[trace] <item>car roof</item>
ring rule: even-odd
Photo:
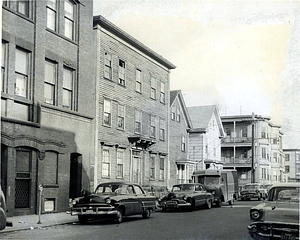
[[[114,184],[112,185],[116,184],[120,184],[133,185],[139,185],[139,184],[126,181],[112,181],[110,182],[103,182],[98,184],[98,186],[102,184]]]

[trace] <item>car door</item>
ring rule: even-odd
[[[137,205],[135,210],[136,212],[136,214],[141,214],[143,211],[144,210],[143,207],[148,205],[148,203],[147,198],[145,194],[141,188],[140,186],[136,185],[133,186],[138,200],[138,205]]]
[[[202,205],[205,204],[206,200],[206,192],[205,188],[201,185],[199,185],[198,188],[197,196],[198,200],[198,205]]]
[[[134,189],[133,185],[127,185],[126,195],[126,199],[123,200],[123,203],[125,207],[125,215],[127,216],[136,214],[138,207],[139,203],[138,198],[134,190]]]

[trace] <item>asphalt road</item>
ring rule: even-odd
[[[200,209],[190,212],[183,211],[169,212],[162,212],[158,211],[151,215],[150,219],[144,219],[140,216],[134,216],[126,218],[121,224],[112,224],[108,222],[95,222],[84,225],[78,223],[62,225],[38,229],[14,232],[0,235],[1,239],[28,239],[32,240],[36,239],[83,240],[95,239],[108,240],[132,240],[136,239],[141,240],[145,239],[157,240],[155,239],[165,240],[170,239],[175,240],[179,239],[186,240],[215,240],[219,239],[224,240],[252,240],[246,227],[249,223],[249,208],[259,203],[259,201],[251,201],[236,201],[233,207],[225,204],[220,208],[216,207],[209,209]]]

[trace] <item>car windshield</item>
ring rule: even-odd
[[[98,186],[95,191],[95,193],[104,195],[119,194],[128,194],[133,193],[133,188],[131,185],[123,184],[108,184],[104,183],[99,185]]]
[[[198,191],[199,189],[199,185],[183,184],[181,185],[174,185],[172,189],[173,192],[188,191]]]
[[[214,184],[218,184],[219,183],[219,179],[221,179],[217,176],[218,177],[212,176],[206,176],[205,179],[205,184],[209,185]]]
[[[293,187],[277,187],[279,188],[274,188],[272,193],[273,199],[271,200],[276,201],[281,201],[279,202],[290,201],[299,202],[300,195],[299,194],[299,188]]]
[[[252,189],[256,190],[260,188],[259,185],[245,185],[244,188],[244,190],[254,190]]]

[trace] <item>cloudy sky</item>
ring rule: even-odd
[[[275,1],[263,0],[252,1],[240,0],[235,1],[217,0],[94,0],[94,15],[101,15],[176,65],[176,69],[171,71],[171,90],[182,90],[187,106],[209,105],[214,104],[219,105],[220,115],[251,114],[257,114],[270,116],[273,123],[282,125],[282,130],[284,134],[284,148],[300,148],[300,1],[279,0]]]

